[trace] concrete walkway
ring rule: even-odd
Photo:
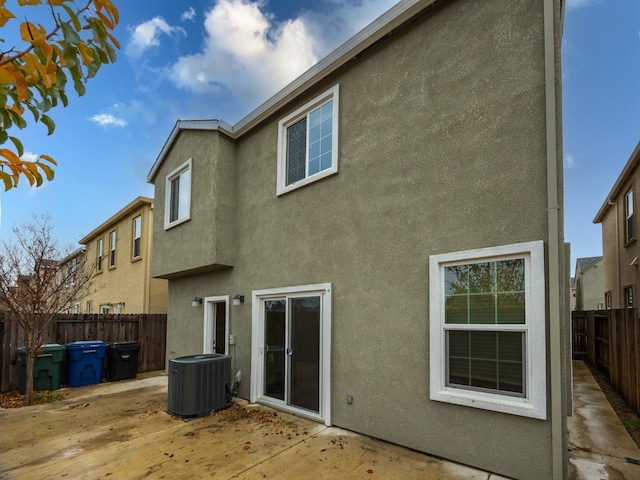
[[[573,416],[568,418],[569,463],[569,477],[573,480],[629,480],[640,479],[640,451],[622,424],[586,365],[581,361],[573,361]]]

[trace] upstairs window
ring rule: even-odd
[[[629,286],[624,288],[624,295],[625,307],[628,308],[633,308],[634,304],[633,303],[633,286]]]
[[[97,240],[97,244],[96,248],[97,252],[97,257],[96,261],[97,271],[102,271],[103,246],[103,239],[101,238]]]
[[[278,163],[277,194],[279,195],[338,172],[338,96],[339,88],[337,84],[332,88],[286,117],[278,123]]]
[[[634,210],[633,189],[630,189],[625,195],[625,238],[626,242],[629,242],[635,238],[634,227]]]
[[[140,215],[133,219],[133,235],[132,256],[134,259],[139,258],[141,254],[141,224],[142,216]]]
[[[173,171],[166,177],[166,181],[165,194],[166,198],[165,203],[165,230],[189,219],[190,215],[191,181],[191,170],[192,162],[190,158],[189,160]]]
[[[116,231],[112,231],[109,236],[110,241],[109,262],[109,267],[115,267],[116,255]]]
[[[432,256],[430,260],[430,375],[431,381],[430,396],[432,400],[541,419],[546,419],[545,313],[544,249],[542,241]]]

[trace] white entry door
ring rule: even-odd
[[[203,353],[218,353],[227,354],[228,350],[228,344],[229,296],[213,296],[204,298],[204,320],[203,343]]]

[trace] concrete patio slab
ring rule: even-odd
[[[588,368],[582,361],[573,361],[573,401],[574,405],[573,416],[568,418],[569,463],[569,477],[573,480],[603,480],[640,479],[640,451],[622,424]]]
[[[268,478],[291,479],[309,478],[356,479],[459,479],[498,480],[502,477],[433,457],[381,441],[242,401],[236,402],[234,406],[206,417],[186,421],[166,414],[167,376],[157,373],[139,375],[138,379],[69,389],[69,397],[60,402],[11,410],[0,410],[0,479],[100,479],[104,478],[125,479],[149,478],[154,479],[261,479]]]

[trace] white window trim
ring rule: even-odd
[[[142,249],[141,241],[142,231],[142,213],[133,218],[132,225],[133,240],[132,241],[132,259],[137,259],[141,257]],[[136,240],[140,240],[139,243],[139,250],[138,255],[135,255],[135,248]],[[140,232],[138,236],[136,236],[136,220],[139,220],[139,224]]]
[[[189,158],[188,160],[169,173],[166,177],[165,182],[165,201],[164,224],[164,229],[167,230],[186,221],[190,220],[192,188],[193,179],[192,158]],[[189,194],[187,200],[188,204],[186,208],[187,214],[183,217],[181,217],[171,223],[170,218],[171,196],[171,181],[181,174],[186,170],[190,170]]]
[[[339,89],[339,85],[336,85],[279,121],[278,128],[277,167],[277,184],[276,195],[281,195],[334,174],[338,172],[338,143]],[[332,135],[332,163],[331,167],[293,183],[289,185],[286,184],[287,168],[287,131],[288,127],[295,123],[312,111],[331,100],[333,100]]]
[[[103,254],[103,249],[104,251],[103,245],[104,241],[103,238],[98,238],[96,244],[97,255],[96,260],[96,268],[99,273],[103,270],[103,263],[104,259]]]
[[[116,258],[117,238],[117,234],[115,229],[109,233],[109,255],[108,266],[111,270],[111,268],[115,268],[116,264]]]
[[[229,295],[223,296],[211,296],[203,298],[204,306],[203,333],[203,353],[214,353],[212,350],[213,338],[214,334],[213,331],[215,304],[220,303],[225,303],[225,330],[226,334],[224,340],[224,351],[228,356],[229,350]],[[215,322],[217,323],[218,319],[216,317]],[[221,339],[216,339],[217,343]]]
[[[432,400],[544,420],[547,416],[546,399],[547,395],[546,378],[546,352],[545,329],[546,317],[545,294],[544,247],[543,240],[524,243],[430,256],[429,272],[430,302],[430,396]],[[525,382],[526,396],[522,398],[498,393],[474,391],[446,385],[446,362],[444,316],[444,267],[451,264],[472,263],[488,260],[498,260],[502,257],[507,258],[521,257],[525,258],[526,322],[527,329]]]
[[[332,316],[331,283],[319,284],[259,290],[252,291],[252,344],[250,398],[252,403],[260,403],[305,417],[315,421],[322,421],[327,426],[331,426],[331,322]],[[321,368],[320,385],[321,396],[320,401],[320,413],[316,415],[303,409],[287,406],[281,402],[273,401],[268,397],[262,395],[264,378],[264,326],[262,306],[265,299],[290,295],[304,295],[313,293],[321,295],[322,309],[321,330],[322,340],[320,364]]]

